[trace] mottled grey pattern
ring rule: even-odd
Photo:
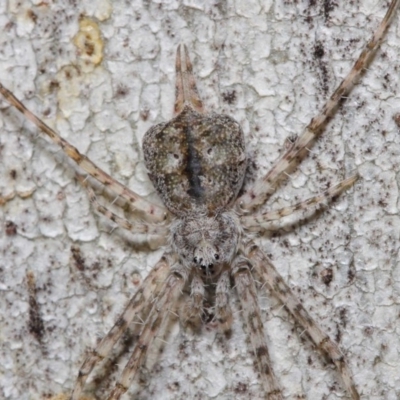
[[[201,214],[214,215],[227,207],[236,197],[241,187],[246,167],[246,157],[243,133],[238,123],[228,116],[219,114],[201,114],[186,105],[180,114],[167,123],[162,123],[151,128],[144,137],[143,146],[145,162],[149,172],[149,176],[167,208],[174,214],[181,217]]]

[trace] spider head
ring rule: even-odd
[[[172,245],[175,251],[180,255],[181,261],[185,265],[190,268],[195,268],[202,277],[206,279],[212,279],[219,276],[224,265],[230,263],[235,256],[240,236],[240,231],[237,217],[231,213],[225,212],[211,217],[209,216],[201,215],[186,217],[178,220],[171,226],[172,240]]]
[[[192,263],[198,268],[201,275],[209,276],[213,276],[216,272],[216,268],[220,263],[220,257],[219,252],[216,246],[210,241],[204,238],[203,237],[194,249]]]

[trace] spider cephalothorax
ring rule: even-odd
[[[171,243],[173,248],[180,256],[182,261],[186,266],[197,269],[204,278],[218,278],[223,264],[231,263],[237,251],[241,231],[238,217],[232,212],[223,212],[213,216],[207,216],[203,214],[188,217],[176,220],[171,227]]]

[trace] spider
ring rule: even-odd
[[[383,21],[350,72],[333,94],[317,117],[313,118],[301,136],[288,142],[285,151],[276,161],[268,174],[241,193],[247,160],[242,129],[232,118],[217,114],[206,114],[198,93],[187,49],[182,44],[178,47],[176,59],[176,87],[175,116],[171,121],[154,126],[146,134],[143,145],[144,155],[150,178],[165,204],[165,208],[151,203],[119,183],[99,168],[35,116],[10,92],[0,84],[0,91],[6,99],[46,134],[89,175],[129,202],[141,215],[141,221],[131,222],[120,217],[101,205],[84,177],[77,176],[89,193],[90,200],[96,210],[120,226],[134,233],[145,233],[167,237],[170,246],[130,301],[114,326],[82,364],[71,399],[79,400],[87,378],[96,364],[106,357],[137,314],[151,305],[137,343],[120,379],[108,399],[118,399],[130,386],[156,336],[167,322],[169,312],[175,310],[177,303],[185,300],[180,312],[182,321],[195,327],[202,325],[203,303],[210,295],[215,304],[214,313],[220,330],[229,335],[232,317],[229,301],[230,286],[234,286],[241,303],[243,319],[258,365],[266,396],[273,400],[283,398],[282,390],[274,373],[264,335],[255,287],[254,275],[263,280],[309,335],[317,348],[329,357],[336,366],[346,389],[353,399],[360,398],[359,394],[343,355],[334,341],[320,329],[278,273],[269,259],[254,242],[250,232],[261,232],[275,221],[292,213],[318,206],[336,196],[355,182],[358,176],[353,176],[330,188],[320,195],[283,209],[263,212],[257,211],[272,193],[286,170],[299,161],[300,156],[321,131],[343,97],[347,95],[377,48],[398,5],[399,0],[392,2]],[[190,287],[190,294],[187,298],[183,293],[186,287]]]

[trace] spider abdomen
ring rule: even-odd
[[[213,215],[226,208],[236,197],[241,187],[246,167],[246,157],[243,133],[238,123],[228,116],[217,114],[201,114],[187,105],[180,114],[167,123],[159,124],[153,127],[145,134],[143,145],[145,164],[148,169],[150,178],[167,208],[175,215],[182,216],[200,212],[209,215]]]

